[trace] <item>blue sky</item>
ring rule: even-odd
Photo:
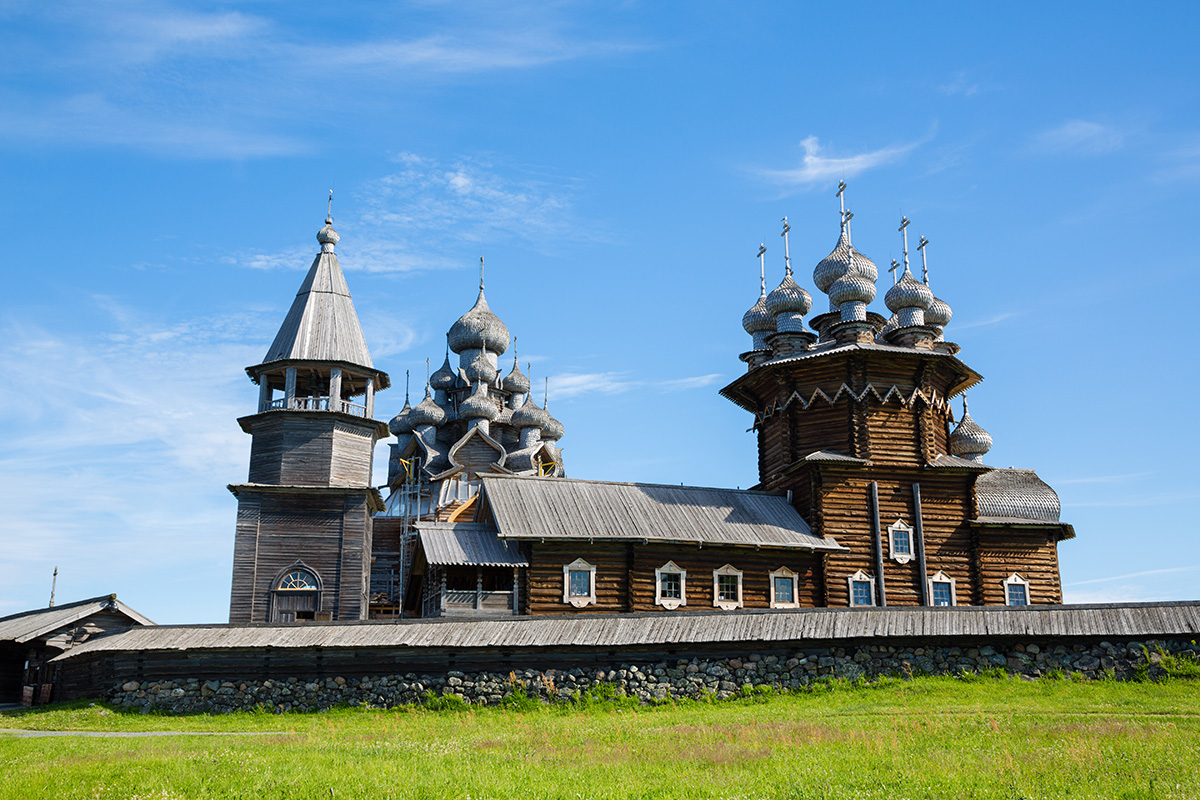
[[[856,245],[883,266],[900,254],[899,217],[929,239],[931,286],[955,311],[946,335],[987,380],[971,394],[972,416],[995,436],[989,464],[1035,468],[1058,492],[1079,537],[1059,548],[1068,601],[1198,598],[1200,554],[1190,512],[1200,498],[1193,402],[1198,386],[1191,305],[1198,274],[1200,174],[1199,19],[1194,4],[1010,4],[966,11],[960,3],[898,9],[893,4],[543,3],[177,3],[128,1],[108,4],[0,2],[0,203],[5,231],[0,350],[0,615],[46,603],[55,564],[61,601],[112,592],[161,623],[226,619],[236,504],[224,486],[245,479],[249,442],[234,419],[253,410],[257,393],[242,369],[261,360],[310,262],[332,186],[340,256],[377,366],[391,373],[394,388],[378,396],[377,415],[388,419],[403,403],[405,369],[422,382],[427,357],[440,364],[446,328],[473,303],[478,256],[487,256],[489,302],[516,335],[537,384],[550,377],[550,409],[566,425],[565,456],[572,477],[747,487],[757,480],[750,418],[716,393],[743,369],[741,315],[758,294],[757,244],[766,242],[770,285],[783,276],[779,218],[790,217],[792,259],[803,286],[837,239],[836,181],[848,181]]]

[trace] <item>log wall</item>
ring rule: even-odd
[[[252,441],[248,482],[277,485],[328,486],[366,486],[371,484],[371,471],[375,439],[373,422],[364,420],[362,425],[354,424],[339,416],[320,412],[286,412],[261,415],[252,422]]]

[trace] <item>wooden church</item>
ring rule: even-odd
[[[814,302],[793,276],[784,221],[785,276],[769,294],[760,247],[760,297],[742,319],[753,346],[740,356],[749,369],[720,392],[752,415],[758,440],[759,485],[748,491],[569,479],[558,444],[565,427],[537,402],[515,356],[506,374],[499,362],[511,345],[509,330],[488,305],[481,276],[477,302],[448,330],[445,363],[429,377],[421,402],[405,405],[387,424],[374,420],[374,393],[389,386],[388,376],[374,367],[334,250],[338,237],[329,218],[317,237],[321,248],[263,362],[246,370],[260,388],[258,411],[238,421],[253,438],[248,481],[228,487],[238,498],[230,621],[240,623],[637,612],[680,613],[698,609],[1061,604],[1057,544],[1074,530],[1060,521],[1058,496],[1030,470],[992,468],[982,463],[992,439],[967,413],[965,392],[981,380],[943,336],[952,312],[910,268],[904,219],[904,257],[884,298],[889,317],[869,311],[880,273],[874,263],[852,246],[850,213],[842,207],[838,244],[814,269],[813,282],[829,299],[829,311],[805,320]],[[386,498],[370,484],[375,444],[392,433]],[[963,414],[956,424],[950,402],[963,394]]]

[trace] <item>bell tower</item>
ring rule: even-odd
[[[262,363],[247,368],[248,377],[259,386],[258,412],[237,421],[252,438],[248,482],[228,486],[238,500],[230,613],[230,623],[366,619],[368,607],[373,514],[382,509],[381,497],[371,484],[374,448],[380,437],[388,436],[386,424],[373,419],[375,392],[389,387],[388,375],[374,368],[334,247],[340,239],[329,216],[316,236],[321,247]]]

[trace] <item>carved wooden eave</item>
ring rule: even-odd
[[[339,421],[373,429],[377,439],[384,439],[390,435],[387,423],[372,418],[368,418],[338,411],[312,411],[293,409],[272,409],[259,413],[238,418],[238,424],[245,433],[252,434],[254,423],[274,417],[286,415],[286,417],[322,420],[333,418]]]
[[[264,373],[280,370],[292,366],[302,370],[336,368],[358,374],[364,374],[374,379],[376,391],[389,388],[391,384],[388,374],[373,367],[369,367],[347,361],[335,360],[318,360],[287,358],[264,362],[244,369],[254,384],[259,384],[261,377]]]
[[[341,496],[362,494],[366,496],[370,510],[377,513],[385,510],[383,499],[378,489],[374,487],[348,486],[321,486],[242,483],[227,485],[227,489],[235,496],[239,496],[242,492],[262,494],[273,494],[337,495]]]

